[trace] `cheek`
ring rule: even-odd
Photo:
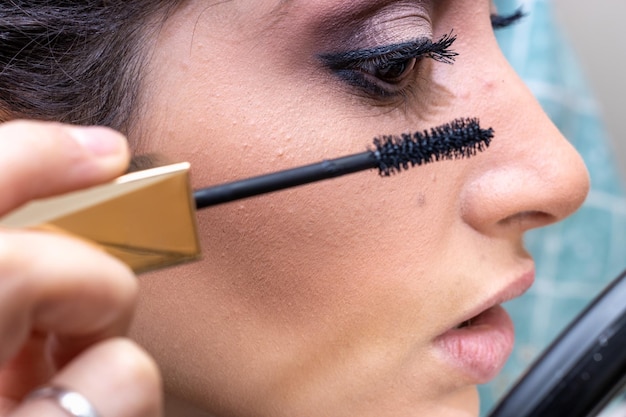
[[[386,318],[398,304],[397,296],[410,294],[404,314],[416,316],[423,306],[419,299],[429,297],[428,291],[437,292],[439,285],[424,285],[429,271],[442,265],[438,253],[442,253],[442,234],[451,227],[450,213],[455,207],[429,188],[431,179],[419,181],[422,187],[391,178],[381,179],[373,173],[364,173],[356,176],[308,186],[212,209],[199,215],[204,253],[204,262],[229,289],[231,297],[245,303],[248,309],[268,322],[297,324],[327,321],[327,317],[343,317],[347,314],[357,315],[367,311],[375,311]]]
[[[327,325],[328,317],[345,317],[345,325],[336,320],[338,329],[358,319],[362,326],[387,326],[390,319],[420,320],[426,298],[438,299],[446,284],[425,282],[435,269],[445,268],[447,263],[442,261],[446,239],[455,223],[457,178],[462,170],[456,163],[426,165],[390,178],[381,178],[371,171],[204,210],[198,215],[204,258],[193,270],[201,287],[206,279],[221,289],[213,302],[245,312],[242,316],[256,317],[269,327],[287,324],[308,328],[314,334]],[[374,134],[398,129],[398,119],[343,117],[338,109],[320,106],[325,99],[298,90],[288,84],[279,90],[267,88],[274,83],[246,86],[245,81],[237,88],[231,88],[229,94],[219,86],[211,88],[182,82],[182,89],[171,91],[172,102],[200,90],[211,91],[202,100],[197,97],[193,108],[170,114],[158,121],[168,129],[153,130],[147,151],[155,150],[179,161],[186,160],[192,163],[193,186],[197,188],[296,166],[363,150]]]

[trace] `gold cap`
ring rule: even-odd
[[[143,272],[197,259],[200,253],[195,214],[195,205],[189,179],[189,163],[179,163],[126,174],[110,183],[56,197],[34,201],[0,219],[0,226],[6,227],[43,229],[74,235],[94,243],[127,264],[136,272]]]

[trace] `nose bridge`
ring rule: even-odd
[[[524,230],[545,225],[562,219],[574,212],[583,202],[589,190],[589,177],[581,157],[553,124],[525,85],[507,64],[498,71],[483,75],[477,96],[482,100],[489,100],[487,110],[481,118],[487,126],[492,120],[495,133],[493,143],[466,184],[462,193],[462,211],[465,222],[485,233],[497,233]]]

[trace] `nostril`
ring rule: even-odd
[[[502,219],[497,224],[502,227],[517,229],[522,231],[544,226],[555,222],[559,220],[557,216],[541,211],[522,211]]]

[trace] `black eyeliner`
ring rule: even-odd
[[[511,14],[507,15],[491,14],[491,24],[493,29],[500,29],[505,28],[517,23],[528,15],[523,11],[523,7],[519,7],[516,11]]]
[[[432,40],[423,38],[401,43],[344,52],[319,54],[319,58],[327,67],[334,70],[358,69],[363,65],[367,63],[381,61],[386,64],[392,64],[414,58],[428,57],[440,62],[448,63],[452,63],[458,54],[449,49],[456,39],[456,36],[451,33],[445,35],[434,43]]]

